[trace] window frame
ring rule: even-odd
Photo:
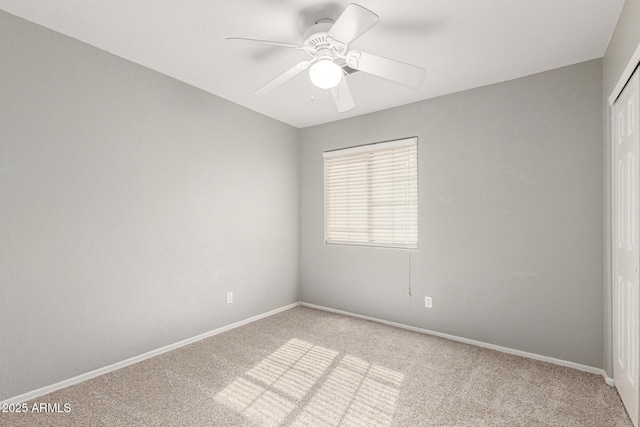
[[[329,150],[323,152],[323,170],[324,186],[323,190],[324,204],[324,242],[326,245],[349,246],[410,250],[419,250],[419,225],[420,221],[419,212],[419,180],[419,141],[417,136],[412,136],[395,139]],[[327,158],[344,156],[361,153],[370,153],[388,150],[395,148],[405,147],[415,145],[415,207],[416,211],[415,218],[415,245],[412,243],[400,243],[396,242],[386,243],[369,239],[364,241],[332,240],[328,238],[328,208],[327,185]],[[370,212],[367,216],[367,222],[371,217]],[[405,204],[407,210],[410,204]],[[367,168],[367,175],[369,175],[369,168]],[[367,211],[371,207],[367,204]],[[369,185],[368,178],[367,179],[367,185]],[[368,230],[368,235],[372,232]]]

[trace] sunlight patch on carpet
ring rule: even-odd
[[[237,378],[213,398],[258,424],[269,425],[315,426],[319,425],[364,427],[375,426],[389,426],[392,420],[404,374],[366,361],[356,357],[329,349],[298,339],[292,339],[258,363],[243,375]]]

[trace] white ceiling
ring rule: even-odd
[[[354,0],[380,16],[380,23],[352,43],[349,47],[421,66],[428,71],[421,89],[411,89],[359,72],[347,77],[357,107],[346,113],[337,113],[330,92],[314,88],[305,72],[265,97],[253,96],[253,91],[280,73],[307,57],[304,51],[226,40],[232,36],[301,43],[303,31],[320,18],[336,19],[350,1],[293,0],[81,0],[0,0],[1,9],[175,78],[281,121],[300,127],[328,122],[519,77],[603,56],[625,0]]]

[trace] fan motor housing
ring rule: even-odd
[[[327,36],[327,33],[333,25],[333,21],[326,19],[318,22],[305,31],[304,36],[305,38],[303,44],[306,52],[313,57],[334,59],[338,56],[344,54],[346,50],[346,45],[339,43]]]

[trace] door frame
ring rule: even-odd
[[[613,174],[615,169],[614,160],[614,138],[613,105],[620,95],[635,71],[640,65],[640,45],[639,43],[607,99],[605,128],[608,139],[608,146],[605,152],[608,157],[605,162],[607,168],[605,177],[608,182],[603,186],[606,190],[605,199],[605,243],[606,247],[605,256],[605,312],[607,325],[604,345],[606,354],[609,358],[607,363],[606,359],[604,369],[606,383],[611,386],[615,385],[614,378],[608,376],[609,371],[613,377],[614,346],[613,339],[614,335],[613,298],[614,268],[615,264],[614,253],[614,227],[613,220],[614,208],[613,204],[614,184]]]

